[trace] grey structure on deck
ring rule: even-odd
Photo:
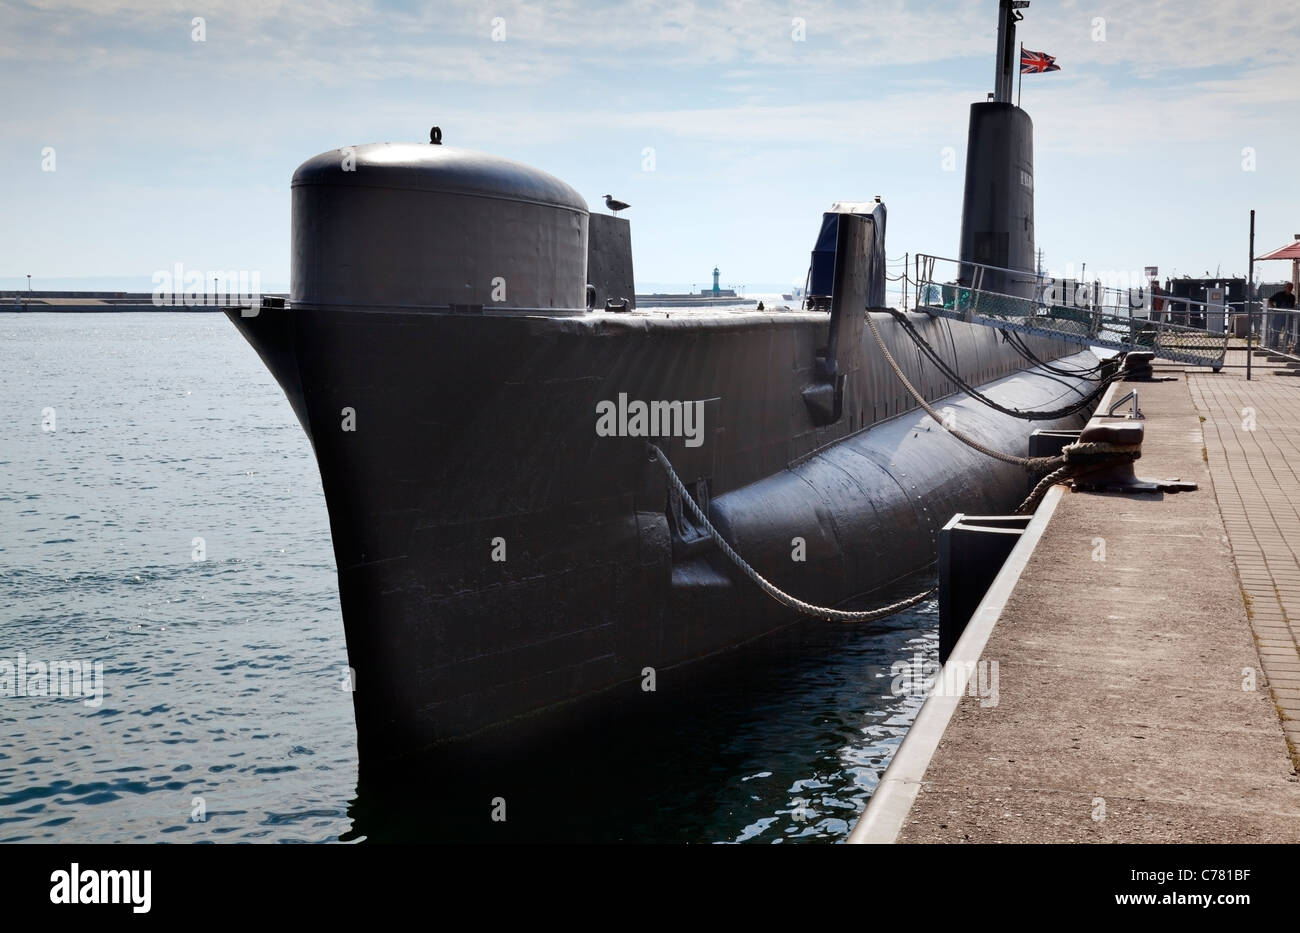
[[[588,218],[588,261],[587,282],[594,290],[591,305],[597,309],[605,309],[607,301],[617,303],[627,300],[627,310],[635,309],[636,301],[630,231],[630,226],[627,220],[604,214],[590,214]]]
[[[584,275],[587,259],[587,205],[575,189],[551,175],[508,159],[449,146],[411,143],[378,143],[325,152],[301,164],[292,179],[291,301],[296,308],[542,309],[580,309],[585,307]]]

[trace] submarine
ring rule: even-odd
[[[939,530],[954,513],[997,514],[1012,510],[1027,492],[1026,472],[965,446],[925,416],[887,363],[884,346],[914,387],[991,447],[1024,453],[1032,429],[1077,430],[1091,410],[1029,421],[986,406],[922,357],[909,330],[926,340],[965,382],[1010,410],[1053,411],[1088,398],[1096,387],[1098,360],[1065,339],[1031,335],[1017,348],[993,328],[902,311],[907,327],[885,305],[885,203],[842,201],[824,214],[812,262],[830,288],[796,310],[636,308],[628,219],[593,213],[577,190],[550,174],[503,157],[444,145],[436,127],[428,142],[351,145],[309,158],[292,175],[291,293],[225,312],[277,380],[312,445],[321,476],[336,562],[362,774],[379,773],[416,754],[564,707],[641,691],[648,672],[673,671],[799,622],[801,616],[763,591],[723,552],[698,515],[771,584],[801,600],[829,607],[862,604],[935,564]],[[1005,267],[1007,292],[1033,286],[1032,121],[1010,98],[1016,7],[1000,0],[996,91],[970,109],[960,260]],[[653,450],[657,449],[682,482],[673,484]]]

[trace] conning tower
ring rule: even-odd
[[[1012,78],[1019,59],[1016,51],[1015,25],[1022,17],[1020,10],[1028,6],[1027,0],[999,0],[998,45],[994,89],[988,101],[971,104],[970,112],[959,255],[961,262],[975,262],[1026,273],[1022,276],[985,270],[982,285],[984,290],[1031,298],[1035,283],[1034,262],[1033,126],[1029,115],[1011,100]],[[973,268],[962,266],[961,284],[972,285]]]

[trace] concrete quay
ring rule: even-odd
[[[996,703],[983,688],[930,696],[849,840],[853,842],[1295,842],[1300,840],[1300,398],[1300,380],[1279,378],[1285,368],[1265,361],[1249,383],[1238,369],[1215,373],[1157,364],[1157,382],[1116,385],[1112,394],[1137,386],[1147,429],[1137,476],[1198,482],[1197,491],[1132,495],[1085,493],[1054,486],[954,649],[949,665],[964,664],[984,689],[996,670]]]

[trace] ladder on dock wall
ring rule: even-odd
[[[1067,340],[1084,347],[1098,347],[1122,351],[1147,350],[1166,360],[1219,369],[1223,365],[1230,335],[1225,307],[1167,295],[1158,295],[1154,302],[1149,290],[1103,288],[1091,283],[1055,279],[990,265],[920,254],[916,255],[916,310],[928,314],[1022,333]]]

